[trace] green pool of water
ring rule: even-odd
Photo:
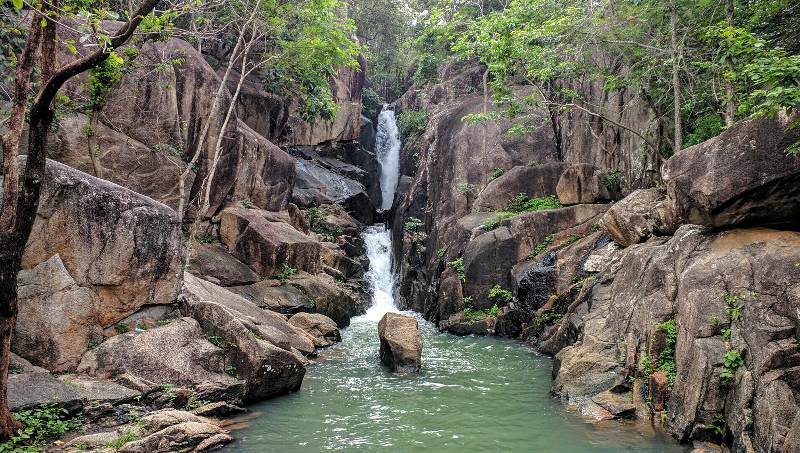
[[[251,413],[234,426],[236,441],[225,451],[238,452],[320,452],[324,451],[403,452],[680,452],[687,451],[667,437],[639,424],[612,421],[592,422],[580,416],[549,395],[551,361],[512,341],[486,337],[458,337],[440,333],[429,323],[421,322],[424,340],[423,371],[419,376],[394,375],[379,364],[378,353],[377,323],[362,316],[343,332],[343,342],[320,353],[319,364],[310,367],[299,392],[249,407]]]

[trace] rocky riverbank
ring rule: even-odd
[[[401,305],[421,312],[442,329],[456,334],[500,335],[520,339],[555,357],[552,391],[593,418],[640,418],[654,421],[679,440],[723,451],[793,451],[800,448],[800,384],[796,377],[800,363],[800,222],[800,158],[784,152],[800,135],[787,114],[740,122],[716,138],[681,151],[659,166],[636,136],[617,130],[621,137],[607,141],[609,130],[565,112],[547,121],[548,111],[524,112],[541,118],[529,133],[518,136],[506,134],[512,123],[500,121],[472,124],[461,118],[493,108],[482,95],[481,67],[470,62],[444,67],[439,83],[421,91],[413,88],[399,101],[404,111],[426,113],[428,126],[410,133],[403,151],[403,175],[393,219],[396,255],[401,260]],[[644,129],[652,120],[643,108],[634,129]]]

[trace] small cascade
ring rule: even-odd
[[[370,265],[365,277],[372,294],[372,304],[365,314],[361,318],[367,321],[377,322],[388,312],[399,312],[394,299],[395,275],[392,270],[392,256],[390,232],[382,225],[367,227],[362,236],[364,240]]]
[[[381,165],[381,170],[380,181],[382,196],[382,201],[381,210],[385,211],[391,209],[399,178],[399,157],[401,145],[398,128],[396,123],[395,112],[389,108],[390,107],[385,105],[379,116],[378,122],[376,142],[376,149],[377,157]]]

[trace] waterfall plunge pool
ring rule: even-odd
[[[421,374],[417,375],[395,375],[380,364],[377,322],[386,311],[396,311],[392,296],[393,280],[389,232],[382,227],[370,227],[364,234],[371,266],[366,278],[373,290],[373,305],[365,315],[353,319],[351,326],[344,330],[341,342],[321,352],[317,364],[309,368],[299,392],[250,406],[250,413],[231,427],[237,440],[225,450],[231,452],[278,453],[337,451],[342,452],[559,452],[682,452],[687,450],[643,424],[614,421],[592,422],[571,411],[550,395],[551,360],[535,353],[517,342],[489,337],[459,337],[439,332],[430,322],[419,319],[424,343]]]

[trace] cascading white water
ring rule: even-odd
[[[382,196],[382,202],[381,209],[385,211],[391,208],[393,201],[399,178],[399,156],[401,145],[399,134],[394,111],[385,106],[379,115],[376,142],[376,150],[378,159],[381,165],[381,172],[380,181]]]
[[[364,240],[369,261],[369,270],[364,277],[372,293],[372,304],[362,319],[374,322],[379,321],[385,313],[399,311],[395,304],[394,296],[395,278],[392,267],[391,235],[384,225],[375,225],[367,228],[361,236]]]
[[[366,228],[362,235],[365,244],[369,261],[369,269],[365,276],[366,281],[372,294],[372,303],[366,314],[360,318],[366,321],[377,323],[386,312],[398,312],[394,298],[395,278],[392,268],[392,258],[391,235],[387,228],[383,225],[377,225]],[[399,177],[399,160],[400,142],[394,112],[385,106],[379,116],[376,147],[378,159],[381,165],[380,183],[382,194],[382,210],[391,209]]]

